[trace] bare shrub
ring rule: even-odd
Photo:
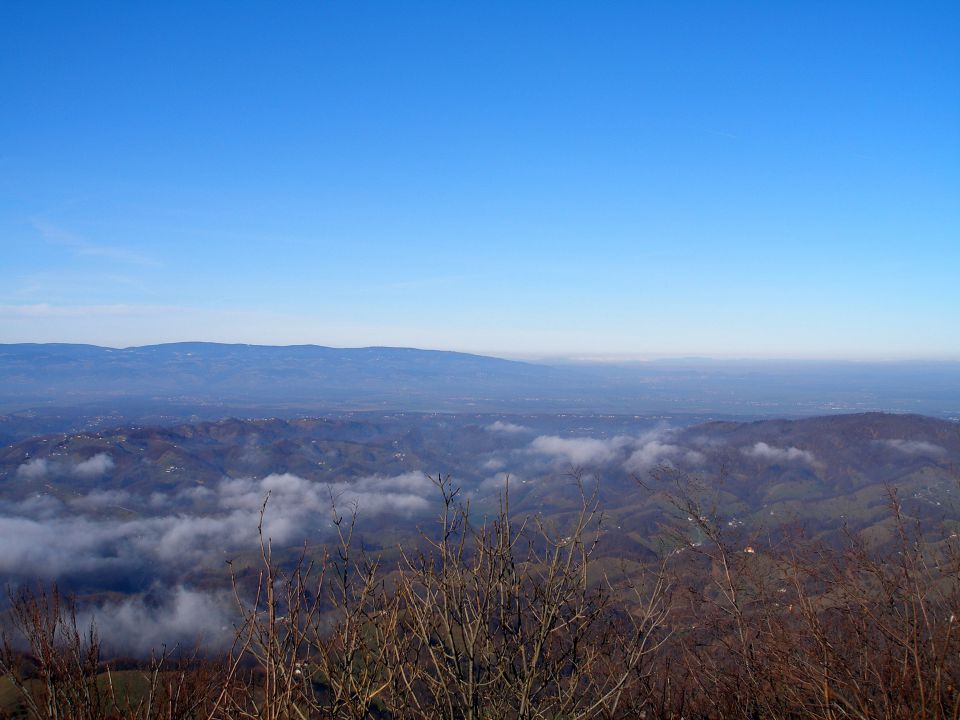
[[[854,533],[846,533],[840,548],[806,540],[801,533],[779,532],[777,541],[749,539],[728,531],[713,503],[702,501],[706,488],[688,478],[674,477],[670,501],[692,529],[670,567],[687,591],[670,616],[676,642],[664,652],[658,682],[664,699],[657,713],[662,717],[877,718],[960,718],[960,630],[960,564],[955,541],[936,536],[927,537],[903,515],[895,491],[890,490],[890,516],[893,541],[884,552],[869,551]]]
[[[259,568],[250,587],[234,576],[239,621],[234,648],[220,664],[161,653],[132,671],[116,672],[103,661],[95,627],[79,630],[72,602],[53,591],[13,593],[0,669],[20,693],[22,716],[60,720],[247,719],[540,720],[653,718],[904,718],[960,719],[960,555],[955,537],[924,531],[904,514],[896,493],[890,489],[889,543],[867,545],[852,531],[830,546],[783,528],[752,536],[721,516],[716,487],[671,471],[661,471],[665,498],[675,517],[661,564],[615,568],[598,553],[605,532],[595,490],[587,493],[579,476],[580,507],[560,525],[511,515],[508,485],[491,517],[479,519],[449,478],[434,478],[441,502],[437,525],[400,551],[396,565],[366,554],[355,537],[356,513],[333,516],[338,535],[332,546],[312,555],[305,549],[286,563],[277,558],[260,521]]]
[[[355,513],[347,520],[338,515],[334,519],[339,541],[332,554],[324,550],[316,560],[309,560],[305,549],[290,569],[284,571],[274,559],[270,539],[263,534],[263,515],[268,505],[264,503],[259,527],[261,567],[252,601],[245,600],[234,577],[234,587],[241,619],[234,648],[229,659],[229,680],[217,699],[211,717],[241,717],[277,720],[284,718],[317,718],[360,719],[375,714],[378,697],[388,688],[397,669],[393,661],[397,654],[397,601],[381,580],[379,562],[354,549]]]
[[[590,561],[600,537],[600,516],[595,497],[582,494],[582,507],[568,528],[550,528],[535,518],[517,522],[510,517],[508,489],[503,494],[497,515],[477,526],[471,523],[469,502],[459,503],[459,491],[447,477],[435,479],[443,501],[437,538],[426,536],[426,550],[404,554],[399,582],[403,632],[409,635],[410,658],[397,658],[402,669],[394,704],[400,716],[415,718],[584,718],[617,716],[622,701],[644,675],[648,658],[662,640],[667,586],[663,575],[657,575],[647,589],[635,583],[619,588],[606,581],[590,581]],[[622,591],[635,594],[627,605]]]
[[[96,720],[122,717],[134,720],[171,720],[196,717],[210,701],[212,690],[223,680],[213,663],[190,658],[173,659],[173,653],[165,651],[153,657],[138,669],[115,672],[101,659],[101,646],[94,624],[82,630],[78,627],[74,603],[54,588],[33,592],[27,588],[11,594],[9,616],[12,633],[5,634],[0,659],[0,671],[18,689],[22,713],[31,718],[61,720]]]
[[[0,669],[16,686],[31,717],[55,720],[91,720],[104,717],[107,709],[107,698],[97,680],[100,664],[100,644],[94,625],[82,631],[77,627],[75,607],[54,588],[37,592],[25,588],[11,595],[10,619],[13,630],[13,637],[5,633],[0,661]]]

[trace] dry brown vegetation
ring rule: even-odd
[[[435,480],[442,503],[437,525],[389,567],[357,548],[354,517],[337,517],[339,542],[327,553],[311,560],[306,553],[284,568],[261,531],[261,568],[252,586],[235,579],[238,619],[235,647],[219,661],[158,656],[135,671],[119,672],[102,659],[95,629],[80,631],[71,605],[56,592],[15,594],[0,667],[19,699],[7,712],[29,718],[259,718],[550,719],[599,718],[960,718],[960,556],[953,538],[926,537],[902,515],[896,493],[891,491],[891,541],[879,550],[850,533],[832,547],[807,541],[798,533],[747,539],[721,521],[709,502],[707,489],[677,475],[668,498],[678,518],[664,561],[641,571],[600,572],[593,553],[603,540],[602,516],[595,497],[581,488],[581,507],[565,527],[549,527],[535,518],[512,518],[506,492],[497,513],[479,522],[447,477]]]

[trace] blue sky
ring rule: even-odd
[[[960,358],[960,5],[955,3],[587,2],[52,3],[11,1],[0,4],[0,340],[89,342],[117,346],[180,340],[418,346],[513,355]]]

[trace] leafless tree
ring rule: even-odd
[[[411,637],[411,661],[401,662],[400,689],[394,700],[405,718],[584,718],[616,716],[622,699],[644,672],[647,658],[663,640],[667,585],[661,573],[646,587],[636,583],[619,589],[603,578],[591,580],[590,563],[601,534],[601,517],[595,495],[587,495],[577,477],[583,505],[568,528],[551,528],[536,518],[513,520],[509,506],[509,486],[504,490],[497,515],[479,524],[473,524],[469,502],[460,502],[460,492],[448,477],[434,479],[442,499],[438,536],[425,535],[426,549],[404,553],[399,583],[404,631]],[[620,604],[622,591],[635,593],[630,606]]]

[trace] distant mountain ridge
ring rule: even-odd
[[[336,348],[315,345],[275,346],[186,342],[116,349],[87,345],[55,344],[0,345],[0,397],[37,399],[80,400],[106,397],[193,396],[199,399],[263,401],[375,402],[402,394],[441,399],[459,394],[485,394],[507,398],[519,391],[574,379],[579,373],[516,361],[459,352],[386,347]]]
[[[913,412],[950,418],[960,416],[960,362],[857,363],[847,362],[677,360],[646,363],[548,365],[459,352],[390,347],[336,348],[317,345],[275,346],[186,342],[118,349],[74,344],[0,344],[0,415],[37,410],[31,425],[39,431],[71,430],[92,426],[88,421],[112,415],[117,424],[230,417],[296,416],[339,411],[652,413],[750,417],[795,416],[873,411]],[[0,439],[24,437],[19,420],[0,417]]]

